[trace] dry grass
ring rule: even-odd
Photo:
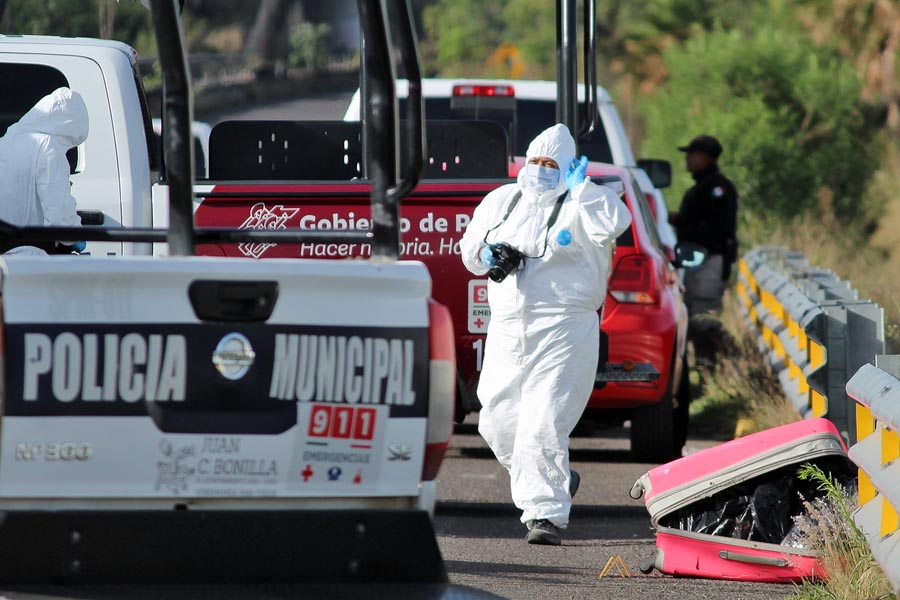
[[[759,351],[756,340],[743,321],[734,291],[729,291],[724,298],[724,308],[720,319],[704,316],[692,320],[691,332],[694,348],[694,400],[691,405],[691,427],[694,432],[720,439],[732,439],[740,421],[745,434],[781,425],[798,420],[799,415],[782,392],[778,379]]]
[[[895,597],[890,584],[872,555],[863,533],[855,526],[851,514],[856,505],[855,494],[843,488],[829,475],[823,472],[818,466],[807,464],[802,466],[798,475],[801,479],[814,481],[825,495],[813,501],[804,501],[805,515],[794,518],[802,539],[808,542],[810,548],[818,552],[820,561],[827,575],[827,581],[823,583],[805,582],[797,587],[792,597],[799,600],[831,600],[889,598]]]

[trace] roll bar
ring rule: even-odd
[[[424,114],[421,77],[415,31],[407,0],[397,1],[400,16],[397,39],[400,50],[400,58],[409,80],[408,114],[405,140],[409,150],[405,166],[403,179],[399,181],[398,108],[395,71],[386,17],[387,9],[386,0],[358,0],[358,4],[362,34],[365,84],[363,101],[368,109],[362,131],[367,176],[372,185],[372,256],[395,259],[399,256],[400,241],[399,222],[399,200],[415,187],[419,180],[424,166]]]
[[[598,95],[597,90],[598,83],[596,65],[597,61],[596,18],[596,0],[584,0],[583,29],[584,75],[585,101],[585,120],[581,125],[577,135],[577,140],[579,144],[590,140],[595,130],[599,125]]]
[[[584,122],[579,123],[577,95],[577,51],[576,20],[577,0],[556,0],[557,28],[556,52],[557,56],[557,121],[566,124],[579,144],[590,140],[599,122],[596,58],[597,43],[596,38],[596,0],[583,0],[583,22],[584,44],[583,53],[585,112]]]
[[[163,119],[165,164],[168,168],[169,196],[169,223],[167,239],[171,255],[194,255],[193,198],[193,145],[191,127],[193,112],[191,85],[181,30],[174,0],[151,0],[151,17],[156,38],[163,79]]]
[[[407,102],[406,134],[405,145],[409,150],[404,168],[401,172],[403,176],[402,181],[388,192],[395,203],[412,191],[420,180],[424,167],[424,155],[426,144],[424,121],[425,117],[422,78],[414,21],[407,0],[402,0],[399,4],[400,21],[398,31],[401,64],[403,65],[409,88]]]
[[[556,113],[557,121],[566,125],[573,134],[579,131],[577,124],[578,115],[577,110],[577,63],[576,0],[556,0],[557,30],[556,44],[557,66],[557,109]]]
[[[308,243],[313,242],[372,243],[372,256],[393,259],[399,258],[400,240],[399,201],[418,184],[424,165],[424,113],[421,96],[421,77],[416,39],[408,0],[395,0],[400,16],[398,42],[402,62],[410,80],[410,100],[405,139],[408,149],[404,178],[398,183],[399,136],[393,60],[387,25],[387,0],[358,0],[361,28],[366,39],[366,50],[363,55],[369,100],[372,110],[362,135],[368,136],[364,159],[368,165],[371,183],[372,230],[339,231],[283,231],[218,228],[194,228],[193,147],[191,131],[192,109],[190,82],[176,3],[180,0],[151,0],[150,5],[164,81],[164,149],[169,179],[169,229],[133,228],[20,227],[0,220],[0,240],[13,240],[26,244],[30,242],[49,242],[102,241],[144,243],[167,242],[172,255],[192,255],[197,244],[257,242],[262,243]]]

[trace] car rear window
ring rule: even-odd
[[[630,247],[634,247],[634,237],[632,229],[634,226],[634,222],[617,238],[616,242],[617,246]]]
[[[659,236],[653,216],[647,200],[643,193],[637,185],[633,185],[634,196],[638,207],[642,215],[644,224],[644,228],[652,244],[662,251],[663,245]]]
[[[536,100],[517,100],[517,133],[515,142],[515,155],[524,157],[528,145],[539,133],[557,122],[555,102]],[[602,124],[594,130],[590,140],[580,145],[580,151],[592,161],[608,163],[612,163],[612,154]],[[579,102],[579,122],[584,122],[584,104]]]
[[[555,102],[544,100],[520,100],[516,104],[516,131],[510,137],[515,156],[525,156],[529,144],[540,132],[556,123],[556,113]],[[599,162],[612,163],[612,153],[602,123],[594,132],[590,140],[581,144],[581,152],[593,161]],[[451,111],[450,98],[425,98],[425,117],[429,120],[444,120],[457,118]],[[406,118],[406,99],[400,99],[400,118]],[[579,102],[579,120],[584,121],[584,104]],[[500,124],[505,128],[509,127],[509,122]]]

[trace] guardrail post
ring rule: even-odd
[[[900,591],[900,538],[897,534],[900,522],[896,508],[900,499],[900,461],[900,439],[896,436],[900,424],[900,356],[876,355],[875,366],[864,364],[847,383],[846,392],[856,403],[856,430],[858,442],[850,448],[849,456],[859,468],[858,488],[859,506],[853,513],[853,520],[865,536],[875,558],[889,579],[895,591]]]

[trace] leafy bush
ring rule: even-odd
[[[290,36],[290,43],[289,66],[307,68],[314,70],[322,69],[325,65],[329,56],[328,43],[331,33],[331,28],[327,23],[315,24],[308,22],[303,22],[291,29]]]
[[[484,2],[480,0],[438,0],[424,8],[423,17],[425,34],[422,40],[424,70],[428,76],[461,77],[482,77],[505,76],[531,78],[555,78],[556,57],[555,4],[544,0],[506,0],[502,2]],[[497,65],[505,59],[511,59],[512,65],[504,67]]]
[[[736,182],[744,211],[752,211],[761,216],[781,218],[816,208],[822,203],[830,204],[839,219],[863,221],[877,212],[876,201],[863,202],[865,189],[877,166],[880,149],[875,126],[866,120],[860,98],[861,85],[852,67],[827,50],[814,46],[805,36],[765,26],[753,32],[715,30],[696,34],[683,45],[673,45],[663,54],[671,78],[656,95],[647,98],[644,104],[647,135],[642,154],[668,156],[681,165],[683,159],[674,148],[703,132],[718,136],[726,150],[721,160],[723,170]],[[668,197],[675,202],[689,182],[685,176]]]
[[[501,25],[500,16],[502,8],[479,0],[439,0],[424,9],[423,16],[425,34],[422,41],[423,69],[428,76],[479,76],[485,62],[499,46]]]

